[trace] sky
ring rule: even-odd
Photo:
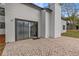
[[[34,3],[34,4],[44,8],[44,7],[48,7],[48,3]],[[77,9],[79,9],[79,3],[75,3]]]
[[[72,11],[72,8],[75,8],[78,12],[77,11],[76,15],[79,15],[79,3],[69,3],[71,4],[67,3],[68,4],[68,8],[70,8]],[[64,17],[68,17],[68,16],[67,12],[65,12],[61,11],[61,15],[66,16]],[[60,9],[63,10],[64,6],[63,8]],[[71,11],[71,13],[70,16],[72,13]],[[69,6],[69,5],[70,5],[71,6]],[[67,6],[66,5],[66,7],[67,7]]]
[[[34,4],[39,6],[43,8],[48,8],[48,3],[34,3]],[[76,9],[78,9],[79,11],[79,3],[75,3],[76,7]],[[67,17],[67,13],[66,12],[62,12],[61,10],[61,13],[66,17]],[[73,2],[72,5],[74,4]],[[62,8],[61,7],[61,9],[62,9]]]
[[[48,7],[48,3],[34,3],[34,4],[39,6],[43,8],[44,8]]]

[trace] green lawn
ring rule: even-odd
[[[0,55],[1,55],[4,49],[5,45],[5,43],[0,43]]]
[[[70,30],[65,33],[62,33],[62,36],[67,36],[72,37],[79,38],[79,31],[75,30]]]

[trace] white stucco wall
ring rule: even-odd
[[[45,10],[41,10],[41,12],[40,17],[41,15],[40,19],[41,17],[40,22],[40,29],[41,27],[40,33],[40,37],[45,38]]]
[[[15,40],[15,18],[23,19],[28,20],[34,21],[38,21],[38,33],[39,35],[37,36],[47,38],[49,37],[56,38],[61,36],[61,9],[59,4],[51,4],[51,7],[53,11],[50,16],[48,11],[47,13],[46,9],[45,11],[44,9],[40,14],[40,10],[33,8],[23,4],[11,3],[10,4],[6,4],[5,7],[5,28],[6,42],[14,42]],[[50,17],[50,22],[49,20]],[[52,7],[53,5],[53,9]]]
[[[60,37],[61,37],[61,6],[59,4],[55,4],[55,38]]]
[[[63,33],[67,31],[67,24],[65,20],[61,20],[62,28],[61,33]],[[65,30],[63,30],[63,25],[65,25]]]
[[[46,11],[45,16],[46,14],[45,19],[46,17],[45,26],[46,24],[45,29],[45,37],[48,38],[50,37],[49,33],[50,35],[50,12]]]
[[[5,3],[0,3],[0,7],[6,8],[5,7]]]
[[[50,35],[50,24],[49,26],[50,20],[50,12],[46,10],[42,10],[41,13],[41,37],[45,38],[49,38],[50,37],[49,33]]]
[[[54,38],[62,37],[61,36],[61,6],[59,4],[55,3],[56,4],[53,3],[51,4],[50,5],[50,9],[54,10],[53,11],[51,14],[51,18],[50,25],[51,29],[50,30],[50,36]]]
[[[11,3],[13,4],[6,4],[5,9],[5,21],[6,27],[5,25],[6,29],[6,42],[14,42],[15,40],[15,18],[23,19],[28,20],[35,21],[39,21],[40,17],[40,11],[39,10],[28,6],[23,4]]]

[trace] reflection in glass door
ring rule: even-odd
[[[29,22],[24,22],[24,32],[23,30],[24,34],[24,39],[29,38]]]
[[[38,36],[38,26],[37,22],[30,22],[30,37],[33,38]]]
[[[17,23],[16,27],[17,31],[16,30],[17,34],[17,38],[15,39],[19,40],[22,40],[23,38],[23,21],[17,21]]]
[[[16,40],[23,40],[29,38],[39,37],[38,36],[38,23],[33,21],[27,21],[23,20],[25,21],[21,20],[16,20],[16,26],[15,24],[16,31],[15,29],[16,33]]]

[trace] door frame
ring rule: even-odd
[[[34,21],[28,20],[23,19],[15,18],[15,41],[19,41],[17,39],[17,21],[21,21],[32,22],[36,22],[37,24],[37,38],[38,36],[38,21]],[[29,38],[28,37],[28,39],[29,39]]]

